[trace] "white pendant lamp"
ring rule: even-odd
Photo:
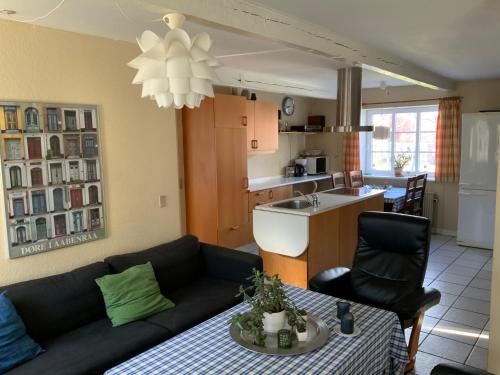
[[[132,82],[134,84],[142,84],[142,97],[149,97],[155,100],[159,107],[168,107],[173,106],[178,109],[184,106],[190,108],[199,107],[205,96],[214,97],[212,83],[216,78],[213,68],[219,65],[218,61],[208,52],[212,44],[210,36],[205,32],[198,34],[191,40],[188,34],[181,27],[186,19],[182,14],[175,13],[164,15],[163,20],[171,29],[162,40],[153,31],[145,30],[137,41],[143,53],[127,64],[138,71]]]

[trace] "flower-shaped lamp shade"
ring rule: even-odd
[[[167,23],[173,29],[167,33],[164,39],[159,38],[153,31],[145,30],[137,41],[143,53],[128,63],[129,66],[138,70],[132,82],[134,84],[142,84],[142,97],[149,97],[155,100],[159,107],[168,107],[173,106],[178,109],[184,106],[191,108],[198,107],[205,96],[214,97],[212,82],[217,79],[213,68],[219,65],[218,61],[208,52],[212,44],[210,36],[204,32],[194,36],[192,40],[186,32],[178,27],[183,22]]]

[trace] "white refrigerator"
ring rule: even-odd
[[[500,119],[500,113],[491,112],[485,113],[463,114],[462,121],[461,160],[459,191],[459,204],[457,242],[461,245],[489,249],[493,249],[496,198],[497,170],[499,151]]]

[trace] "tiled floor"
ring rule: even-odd
[[[474,367],[485,369],[488,349],[491,272],[491,251],[458,246],[454,238],[435,234],[432,238],[431,247],[431,253],[425,280],[425,285],[441,290],[442,296],[440,304],[429,310],[424,320],[414,374],[421,375],[428,375],[433,367],[438,363],[453,362],[464,363]],[[405,333],[408,341],[411,330],[407,329]]]
[[[463,363],[476,367],[485,369],[487,357],[489,332],[489,317],[492,251],[463,247],[456,244],[455,238],[439,235],[433,235],[431,243],[431,251],[424,285],[433,287],[441,291],[442,296],[440,304],[429,310],[424,320],[414,374],[419,375],[428,375],[434,366],[440,363],[453,362]],[[250,244],[239,249],[257,254],[258,250],[255,244]],[[405,333],[408,341],[411,330],[407,329]]]

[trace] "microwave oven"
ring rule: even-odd
[[[330,168],[329,167],[329,160],[328,156],[315,156],[311,157],[306,157],[307,161],[306,165],[307,175],[323,174],[328,172]]]

